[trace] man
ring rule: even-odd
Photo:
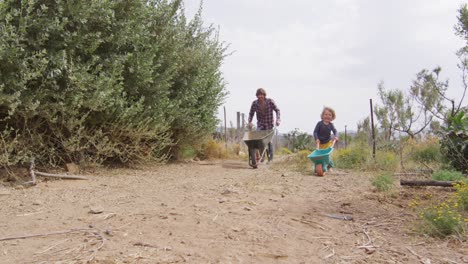
[[[262,88],[258,88],[256,94],[257,100],[253,101],[250,110],[248,118],[248,127],[252,129],[252,121],[254,114],[256,114],[257,120],[257,130],[269,130],[274,128],[274,122],[273,111],[276,112],[276,126],[279,126],[281,121],[280,118],[280,111],[273,99],[266,98],[266,91]],[[270,162],[273,158],[273,151],[274,151],[271,141],[268,145],[269,153],[269,158]]]

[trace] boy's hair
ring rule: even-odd
[[[332,119],[333,121],[336,117],[335,111],[330,107],[324,107],[320,117],[323,118],[323,113],[324,115],[325,111],[329,111],[332,115]]]
[[[256,95],[257,96],[260,94],[264,94],[262,95],[266,96],[266,92],[263,88],[259,88],[258,90],[257,88]]]

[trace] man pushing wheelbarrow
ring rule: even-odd
[[[269,161],[273,160],[273,146],[271,142],[274,132],[275,123],[274,122],[273,112],[276,112],[276,126],[280,126],[280,111],[273,99],[266,98],[266,92],[263,88],[259,88],[256,92],[257,100],[253,101],[249,112],[248,121],[248,128],[251,129],[253,116],[256,114],[257,120],[257,131],[247,132],[244,136],[244,141],[247,145],[249,149],[249,165],[253,167],[254,169],[257,168],[258,160],[263,160],[264,153],[267,153],[267,157]],[[269,148],[265,151],[266,144]],[[257,150],[261,152],[257,156]]]

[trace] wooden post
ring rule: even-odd
[[[242,131],[244,131],[245,127],[245,114],[244,113],[240,114],[242,115]]]
[[[347,125],[345,125],[345,139],[344,143],[345,147],[344,147],[346,150],[347,146]]]
[[[240,116],[241,116],[239,111],[238,113],[237,111],[237,119],[236,134],[236,142],[239,143],[240,141],[240,123],[241,125]]]
[[[373,150],[372,154],[374,159],[375,159],[375,148],[376,150],[375,135],[374,123],[373,114],[373,108],[372,99],[370,99],[370,104],[371,118],[371,122],[372,138]]]
[[[224,130],[225,134],[224,132],[225,136],[225,147],[227,150],[227,128],[226,113],[226,109],[224,105],[223,109],[224,107]]]

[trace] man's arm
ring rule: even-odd
[[[248,122],[251,123],[253,119],[253,117],[256,111],[255,102],[256,101],[252,102],[248,117]]]
[[[280,114],[280,110],[277,106],[273,99],[269,99],[272,101],[270,101],[272,106],[272,108],[275,112],[276,114],[276,125],[279,126],[281,121]]]

